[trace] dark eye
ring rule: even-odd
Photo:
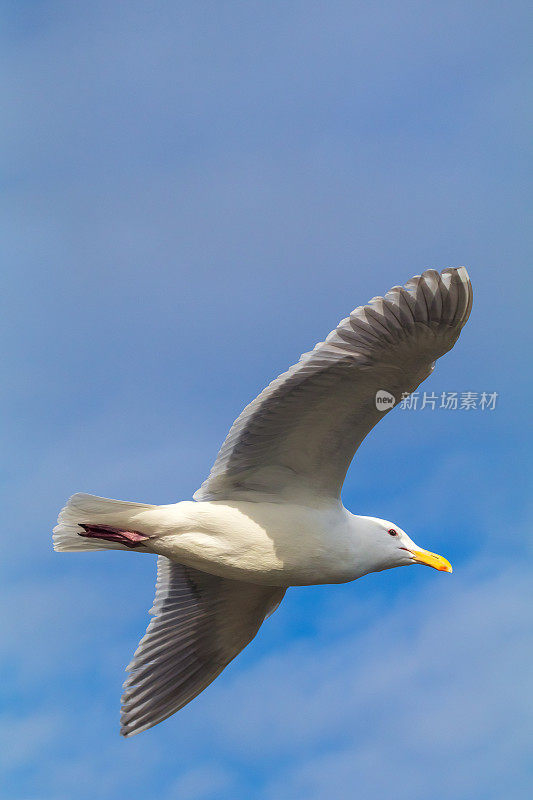
[[[388,533],[392,536],[397,536],[398,534],[396,530],[391,528],[391,529],[388,530]]]

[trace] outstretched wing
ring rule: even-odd
[[[173,562],[159,555],[155,599],[151,612],[154,616],[127,669],[131,673],[124,685],[121,714],[121,734],[130,736],[155,725],[180,709],[205,689],[253,638],[267,615],[273,612],[283,597],[286,589],[266,587],[218,577]]]
[[[273,381],[241,414],[234,423],[219,453],[209,476],[193,497],[197,500],[280,498],[295,499],[308,495],[338,497],[349,465],[362,440],[392,406],[383,410],[376,407],[376,391],[385,390],[398,402],[404,393],[411,393],[432,371],[435,360],[452,348],[469,316],[472,303],[472,290],[467,270],[461,267],[445,269],[441,274],[432,269],[412,278],[404,287],[394,287],[383,297],[373,298],[367,305],[356,308],[326,339],[300,358],[299,362]]]

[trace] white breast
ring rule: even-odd
[[[358,577],[354,559],[354,544],[350,516],[339,502],[329,502],[316,507],[303,506],[284,503],[257,503],[234,501],[191,502],[187,501],[170,506],[162,506],[149,511],[143,530],[148,522],[157,537],[150,542],[151,549],[178,562],[219,576],[278,586],[344,582]]]

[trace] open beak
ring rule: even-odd
[[[443,571],[451,573],[453,570],[451,565],[448,560],[441,556],[426,550],[410,550],[415,562],[415,563],[422,564],[432,567],[440,571]]]

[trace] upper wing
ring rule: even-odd
[[[121,733],[125,736],[133,735],[162,721],[188,703],[213,681],[234,657],[252,640],[267,615],[273,612],[283,597],[285,589],[260,586],[218,577],[173,562],[159,555],[155,600],[151,612],[154,616],[128,667],[130,675],[124,685],[121,715]]]
[[[396,286],[383,297],[373,298],[367,305],[356,308],[326,339],[300,358],[299,362],[277,378],[244,410],[234,423],[206,480],[194,496],[195,500],[239,499],[282,496],[287,499],[309,494],[338,497],[349,465],[362,440],[386,412],[376,408],[375,395],[380,388],[393,395],[398,403],[403,393],[410,393],[430,374],[435,360],[452,348],[469,316],[472,303],[472,290],[467,270],[461,267],[445,269],[441,274],[432,269],[412,278],[404,287]]]

